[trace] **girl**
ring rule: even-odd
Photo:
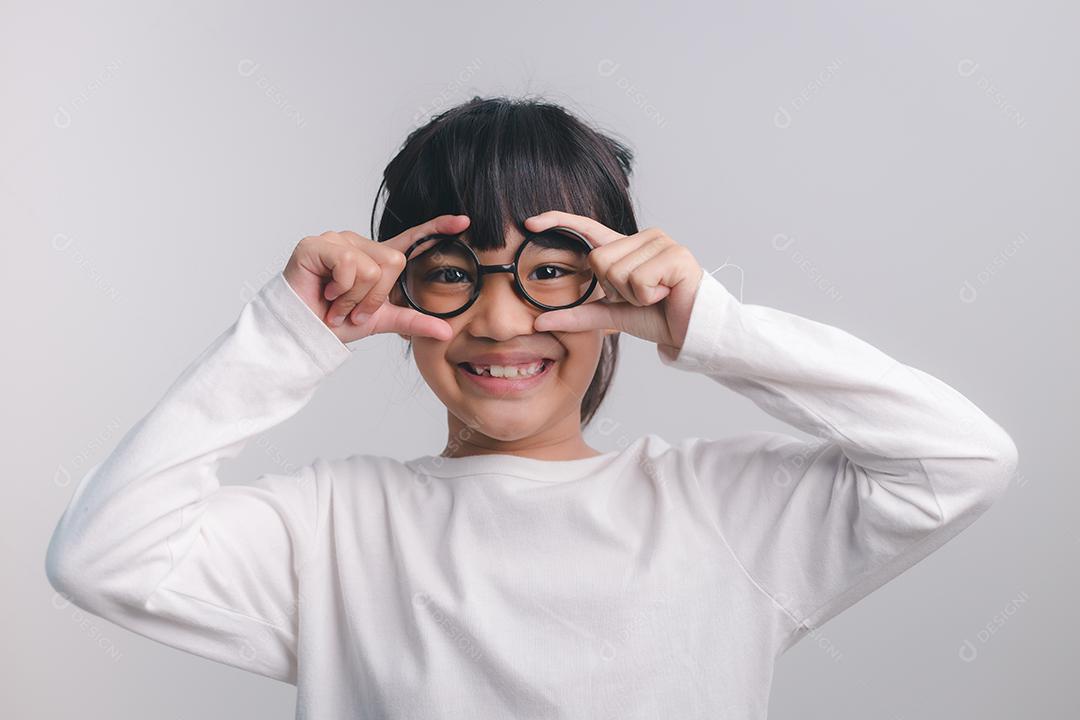
[[[475,98],[416,129],[384,172],[385,208],[374,240],[346,231],[303,238],[282,272],[264,285],[231,326],[193,361],[152,409],[80,482],[51,540],[45,565],[50,583],[80,607],[165,644],[298,686],[298,718],[765,718],[775,659],[801,638],[937,549],[976,519],[1007,487],[1018,458],[1010,435],[958,391],[839,329],[767,306],[740,303],[688,250],[657,228],[638,230],[628,191],[632,152],[552,103]],[[266,474],[245,485],[220,486],[217,467],[254,437],[297,413],[363,337],[394,332],[410,342],[418,370],[447,409],[448,435],[443,451],[403,461],[373,454],[316,460],[293,475]],[[671,443],[653,433],[607,453],[590,447],[582,435],[611,382],[621,332],[655,344],[660,363],[734,390],[813,439],[766,431]]]

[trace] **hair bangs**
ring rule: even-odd
[[[636,232],[626,199],[630,153],[625,147],[594,132],[557,105],[503,99],[474,100],[433,118],[427,125],[413,132],[383,175],[388,194],[377,238],[380,242],[442,214],[466,214],[471,222],[464,234],[477,251],[503,248],[509,227],[523,233],[526,218],[553,209],[590,217],[625,234]]]

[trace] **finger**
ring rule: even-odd
[[[607,282],[611,285],[630,303],[640,306],[656,303],[655,293],[650,292],[639,294],[640,281],[633,283],[631,281],[637,268],[666,250],[674,242],[664,236],[645,237],[636,247],[625,249],[622,255],[608,264],[604,272]],[[610,252],[623,243],[619,242],[608,246],[605,250]],[[630,241],[638,236],[630,236],[624,241]]]
[[[612,274],[612,267],[628,255],[655,241],[663,242],[661,232],[650,229],[628,236],[624,236],[602,247],[594,249],[588,256],[588,261],[609,302],[628,302],[635,305],[639,305],[628,286],[621,282],[622,276]]]
[[[390,246],[388,242],[379,243],[366,238],[353,231],[344,230],[337,233],[346,246],[359,249],[372,257],[381,265],[391,265],[399,261],[395,258],[405,259],[402,252]]]
[[[648,299],[647,304],[652,304],[669,295],[673,287],[682,281],[685,275],[685,266],[679,262],[680,258],[678,253],[671,250],[680,250],[676,247],[670,247],[635,268],[627,280],[635,295]]]
[[[534,321],[534,328],[539,332],[570,332],[593,331],[601,329],[618,331],[657,343],[672,344],[670,332],[662,306],[637,307],[626,303],[613,305],[604,303],[590,303],[581,306],[542,313]]]
[[[434,218],[426,222],[408,229],[390,239],[380,243],[403,253],[414,243],[427,235],[436,234],[457,234],[462,232],[468,227],[470,220],[467,215],[454,215],[446,214]]]
[[[598,302],[593,302],[570,308],[543,312],[534,319],[534,329],[539,332],[559,331],[566,332],[577,332],[600,329],[619,329],[617,316],[620,310],[628,305],[614,305]]]
[[[387,299],[392,288],[406,264],[406,257],[403,252],[385,243],[374,242],[354,232],[345,230],[338,233],[345,241],[373,258],[380,268],[379,276],[375,283],[353,308],[348,313],[353,324],[360,324],[366,319],[360,316],[373,314]]]
[[[552,210],[527,218],[524,222],[526,229],[535,232],[541,232],[557,226],[564,226],[583,234],[593,247],[600,247],[624,236],[592,218],[556,210]]]
[[[366,321],[373,324],[371,334],[384,333],[400,333],[408,335],[429,337],[442,341],[449,341],[453,336],[453,331],[449,323],[443,319],[421,313],[411,308],[386,303]]]
[[[610,282],[609,269],[612,263],[622,257],[623,250],[619,249],[622,243],[632,243],[631,248],[645,242],[635,235],[621,238],[613,243],[593,250],[589,255],[588,261],[601,293],[598,297],[608,303],[622,303],[631,302]]]
[[[381,266],[370,256],[360,250],[349,250],[341,253],[342,257],[349,257],[355,268],[355,276],[352,286],[332,303],[328,313],[329,324],[335,327],[341,324],[343,320],[367,294],[383,273]]]
[[[318,249],[318,261],[325,267],[330,270],[331,279],[323,290],[324,296],[327,300],[332,302],[354,285],[356,266],[356,255],[342,253],[339,248],[326,244]]]
[[[387,256],[379,265],[380,269],[380,276],[355,307],[352,314],[352,321],[358,324],[363,322],[363,315],[372,315],[386,302],[406,263],[405,256],[396,250],[387,249],[393,254]]]
[[[629,301],[624,297],[605,279],[598,275],[598,284],[603,292],[603,303],[610,304],[625,303],[629,304]]]

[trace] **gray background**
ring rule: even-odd
[[[4,718],[292,718],[296,689],[160,645],[59,602],[43,573],[45,546],[79,476],[106,454],[198,352],[229,325],[252,292],[279,269],[301,236],[349,228],[367,235],[370,204],[383,167],[410,129],[437,110],[479,94],[540,95],[627,139],[638,153],[635,192],[642,226],[661,226],[742,298],[840,327],[959,389],[1008,430],[1021,450],[1018,478],[997,505],[945,547],[830,622],[779,660],[772,696],[772,718],[1058,718],[1077,707],[1078,482],[1061,471],[1075,462],[1077,420],[1075,267],[1079,198],[1076,9],[1073,3],[784,4],[590,4],[545,0],[532,3],[233,4],[4,2],[0,24],[0,78],[4,131],[0,135],[0,196],[5,335],[2,532],[6,652],[0,654]],[[446,414],[392,335],[368,339],[299,415],[255,440],[224,471],[228,483],[327,457],[370,451],[405,459],[443,448]],[[605,452],[649,431],[674,439],[765,429],[798,433],[718,384],[660,366],[653,345],[627,337],[618,377],[587,438]]]

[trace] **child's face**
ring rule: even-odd
[[[533,329],[534,319],[543,312],[516,294],[511,273],[491,273],[484,277],[481,293],[464,313],[445,319],[454,331],[448,342],[421,336],[412,337],[414,357],[419,371],[448,410],[463,426],[498,441],[507,442],[538,436],[563,439],[580,434],[580,405],[596,370],[607,330],[594,330],[579,332],[539,332]],[[460,364],[469,360],[477,365],[492,364],[479,356],[492,353],[523,353],[528,357],[549,359],[540,377],[513,381],[496,377],[475,377]],[[510,263],[523,237],[517,229],[508,229],[504,249],[477,251],[481,264]],[[460,239],[469,242],[467,230]],[[599,290],[589,302],[603,295]]]

